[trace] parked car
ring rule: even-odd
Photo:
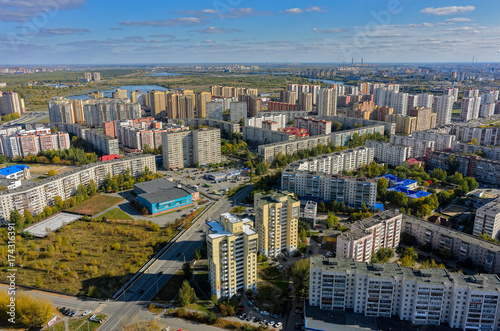
[[[260,312],[259,308],[257,307],[252,308],[258,313]]]
[[[75,312],[74,310],[70,316],[71,317],[73,317],[77,315],[78,313],[79,312],[75,310]]]
[[[280,322],[278,322],[274,324],[274,327],[278,327],[282,326],[282,323]]]
[[[85,316],[91,313],[91,312],[92,311],[88,310],[84,312],[83,311],[82,316]]]

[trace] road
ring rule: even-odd
[[[184,262],[192,260],[195,249],[201,247],[205,239],[206,218],[201,218],[177,240],[169,250],[162,256],[115,302],[107,302],[102,308],[102,312],[108,314],[108,318],[99,330],[104,331],[118,330],[122,327],[127,325],[134,315],[143,309],[145,304],[155,297],[156,294],[182,266]],[[234,201],[239,202],[253,190],[253,185],[250,185],[233,196],[231,200],[222,199],[217,201],[211,210],[205,216],[216,220],[220,214],[229,212],[232,207]]]

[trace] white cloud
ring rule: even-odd
[[[299,8],[289,8],[291,9],[287,9],[283,12],[286,14],[299,14],[303,13],[303,10]]]
[[[326,10],[319,6],[312,6],[308,8],[305,10],[308,12],[326,12]]]
[[[459,6],[437,7],[428,7],[421,10],[420,13],[424,14],[440,16],[450,15],[454,15],[459,13],[470,12],[475,10],[476,8],[473,6],[469,5],[467,6]]]
[[[337,28],[321,29],[320,29],[316,27],[312,28],[313,33],[314,32],[321,33],[334,33],[343,32],[343,30]]]
[[[464,18],[457,17],[455,18],[448,19],[444,22],[449,22],[453,23],[460,22],[471,22],[472,20],[473,19],[462,17]]]
[[[218,34],[236,32],[240,32],[243,30],[236,29],[230,28],[232,29],[218,28],[212,26],[198,31],[202,33],[213,34]]]
[[[60,28],[44,28],[40,29],[38,33],[36,35],[39,37],[49,37],[65,35],[82,34],[91,32],[87,29],[79,28],[70,28],[62,27]]]
[[[29,20],[30,18],[37,17],[43,13],[48,13],[75,8],[79,7],[87,2],[86,0],[66,0],[62,1],[46,0],[31,0],[27,1],[13,0],[0,0],[0,21],[11,21],[24,22]]]
[[[141,27],[150,26],[156,27],[167,26],[191,26],[205,23],[206,22],[196,17],[180,17],[178,18],[174,18],[167,20],[155,20],[133,21],[125,21],[120,23],[120,25],[125,26]]]

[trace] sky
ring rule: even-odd
[[[160,0],[135,1],[122,0],[0,0],[0,65],[99,64],[194,63],[238,63],[295,62],[299,63],[318,62],[350,62],[352,58],[357,63],[404,62],[471,62],[474,55],[478,62],[500,62],[500,1],[496,0],[341,0],[278,1],[244,0],[176,1]]]

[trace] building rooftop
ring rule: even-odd
[[[173,182],[164,177],[158,179],[146,182],[138,183],[134,184],[134,187],[139,189],[145,192],[146,193],[156,192],[160,190],[164,190],[174,188],[178,186]]]
[[[25,170],[23,169],[29,169],[29,166],[23,165],[15,165],[11,166],[8,166],[4,168],[0,169],[0,175],[7,176],[23,171]]]
[[[324,259],[321,257],[311,257],[310,264],[312,268],[322,269],[323,272],[343,272],[349,270],[356,270],[357,274],[364,274],[370,277],[390,278],[403,277],[407,280],[411,280],[421,284],[431,284],[436,285],[450,283],[455,283],[459,286],[469,287],[473,290],[490,291],[500,291],[500,279],[497,275],[493,274],[465,275],[461,273],[451,273],[444,269],[432,268],[434,269],[416,269],[408,267],[402,267],[396,263],[380,263],[372,264],[365,262],[357,262],[352,259],[340,259],[332,258]]]
[[[491,201],[478,209],[481,213],[496,214],[494,215],[500,214],[500,197]]]
[[[271,203],[273,203],[280,202],[281,198],[286,198],[287,201],[294,202],[298,202],[299,200],[295,198],[293,193],[288,191],[272,191],[269,193],[256,193],[255,196],[257,196],[259,200],[259,204],[264,205]]]
[[[223,226],[217,222],[213,221],[214,222],[206,222],[209,227],[209,232],[208,236],[213,239],[215,239],[224,236],[230,236],[234,235],[230,232],[225,230]]]
[[[394,210],[388,210],[376,214],[371,217],[361,220],[354,222],[351,226],[351,230],[343,233],[340,237],[346,240],[357,240],[362,238],[372,233],[372,231],[368,229],[386,220],[402,215],[401,213]]]

